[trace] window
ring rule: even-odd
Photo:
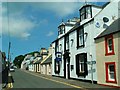
[[[81,21],[85,19],[93,17],[92,16],[92,11],[91,6],[85,6],[79,10],[80,12],[80,19]]]
[[[59,60],[58,62],[55,58],[55,70],[54,68],[55,72],[55,73],[59,74],[60,72],[60,65]]]
[[[51,64],[49,64],[49,74],[51,74]]]
[[[105,53],[106,57],[108,55],[114,55],[114,46],[113,39],[113,35],[108,35],[110,36],[105,37],[105,47],[106,55]]]
[[[68,34],[65,38],[65,45],[66,43],[65,48],[66,46],[65,50],[68,50],[69,48],[69,36]]]
[[[80,46],[84,46],[84,29],[82,28],[78,30],[77,31],[77,48],[82,47]]]
[[[91,12],[90,9],[91,11],[90,7],[86,7],[86,18],[91,18]]]
[[[88,73],[87,66],[87,62],[86,64],[87,60],[87,53],[80,53],[82,54],[77,54],[76,57],[76,74],[79,76],[84,76],[85,77]]]
[[[116,73],[115,66],[115,62],[107,62],[105,63],[106,67],[106,82],[114,83],[118,83],[116,81]]]
[[[58,33],[59,35],[64,33],[65,31],[65,25],[60,25],[58,28]]]
[[[79,60],[80,58],[79,63],[79,71],[80,73],[84,73],[84,56],[83,58],[80,54],[79,56]]]
[[[80,18],[81,16],[81,21],[85,19],[85,9],[83,9],[85,8],[81,9],[81,13],[79,14],[81,14]]]
[[[59,50],[59,45],[57,44],[59,44],[57,40],[55,43],[55,52],[58,52]]]

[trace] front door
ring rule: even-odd
[[[70,76],[70,64],[67,64],[67,77],[69,80]]]
[[[64,58],[64,78],[69,79],[70,77],[70,58],[66,58],[65,60]]]

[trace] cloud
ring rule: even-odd
[[[47,3],[49,2],[45,3],[46,2],[42,3],[39,3],[35,5],[34,4],[33,2],[33,7],[39,10],[39,9],[43,8],[42,9],[48,10],[54,12],[56,16],[64,17],[68,15],[72,14],[79,10],[79,9],[82,4],[83,3],[69,2],[51,2]]]
[[[23,17],[23,13],[21,12],[10,13],[8,17],[6,14],[8,13],[6,13],[7,11],[5,7],[3,7],[2,10],[2,15],[4,16],[0,16],[0,19],[2,19],[2,28],[1,26],[2,30],[0,28],[0,34],[6,35],[10,34],[10,36],[15,37],[26,39],[27,38],[31,35],[30,32],[37,24],[24,16]]]
[[[31,13],[30,13],[26,11],[30,10],[30,12],[33,10],[35,13],[36,9],[38,11],[42,10],[46,10],[52,12],[54,12],[54,16],[55,15],[58,17],[62,17],[67,16],[74,13],[78,10],[81,5],[80,3],[63,2],[38,2],[40,3],[36,2],[33,3],[29,2],[21,2],[17,3],[13,2],[14,3],[7,3],[10,5],[8,6],[9,12],[9,31],[11,36],[21,38],[27,38],[31,36],[31,30],[34,30],[34,27],[44,24],[48,23],[48,20],[43,18],[41,19],[35,16]],[[8,35],[8,22],[7,11],[6,7],[7,9],[6,3],[3,3],[2,8],[2,15],[4,16],[0,16],[0,20],[2,17],[2,31],[0,33],[2,32],[2,34],[7,35]],[[48,36],[52,36],[54,33],[50,31],[47,35]],[[1,11],[1,7],[0,9]]]
[[[49,32],[46,36],[48,36],[49,37],[54,35],[54,32],[50,31]]]
[[[2,22],[2,34],[6,34],[10,33],[11,36],[22,38],[27,38],[32,34],[29,33],[30,31],[31,30],[37,25],[33,22],[32,22],[29,20],[25,18],[9,18],[9,24],[7,18],[5,17],[1,18],[3,19]]]

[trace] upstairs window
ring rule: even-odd
[[[59,35],[65,33],[65,24],[64,26],[63,24],[59,26],[58,29],[58,33]]]
[[[106,36],[105,39],[105,49],[106,55],[105,53],[106,57],[108,55],[114,55],[114,48],[113,35],[108,35],[110,36]]]
[[[80,14],[81,21],[85,19],[85,9],[83,9],[85,8],[81,9]]]
[[[80,12],[80,19],[81,21],[85,19],[93,17],[92,16],[92,11],[91,6],[85,6],[79,10]]]
[[[86,7],[86,18],[91,18],[91,10],[90,6],[88,7]]]
[[[69,36],[68,34],[65,38],[65,50],[68,50],[69,48]]]
[[[58,52],[59,50],[59,45],[57,44],[59,44],[57,40],[55,43],[55,52]]]
[[[83,27],[78,30],[77,31],[77,48],[85,46],[84,45],[84,31]]]

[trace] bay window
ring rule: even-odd
[[[76,57],[76,74],[79,76],[84,76],[85,77],[88,73],[87,66],[87,62],[86,64],[87,60],[87,53],[80,53],[82,54],[77,54]]]

